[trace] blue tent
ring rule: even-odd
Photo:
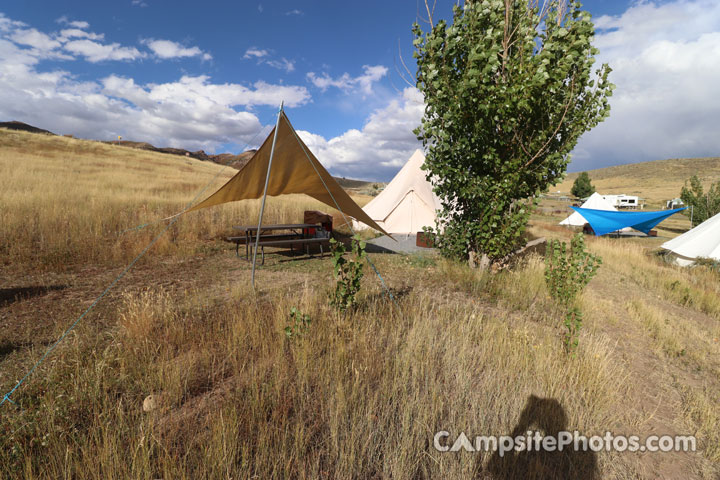
[[[581,208],[579,207],[570,207],[581,215],[587,220],[597,236],[603,235],[628,227],[641,231],[648,234],[650,230],[662,221],[676,213],[686,209],[686,207],[671,210],[639,212],[635,211],[631,212],[611,211]]]

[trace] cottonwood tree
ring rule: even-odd
[[[582,11],[576,2],[549,1],[540,6],[537,2],[506,0],[465,1],[464,6],[455,6],[452,25],[443,20],[435,22],[426,0],[430,29],[425,33],[417,23],[413,26],[415,53],[417,61],[416,85],[425,97],[425,113],[421,125],[415,132],[427,150],[425,170],[444,206],[439,218],[440,231],[436,232],[438,246],[445,255],[465,259],[472,251],[493,261],[500,260],[513,251],[523,239],[525,229],[537,195],[562,178],[570,159],[569,155],[581,134],[591,129],[609,115],[608,99],[614,86],[608,82],[609,67],[605,64],[593,72],[592,67],[597,51],[591,44],[595,30],[589,13]]]
[[[686,215],[691,213],[690,207],[692,207],[692,219],[693,227],[712,217],[720,212],[720,182],[711,184],[706,194],[700,179],[695,175],[686,181],[681,191],[680,197],[683,202],[688,208]]]

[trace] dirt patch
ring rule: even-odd
[[[701,322],[713,321],[703,314],[678,307],[635,285],[624,285],[610,281],[595,281],[590,285],[591,295],[605,300],[604,304],[611,309],[601,314],[615,317],[619,323],[595,322],[594,327],[615,342],[619,361],[623,362],[629,373],[630,396],[626,407],[635,412],[638,417],[644,419],[643,423],[632,426],[632,433],[645,437],[649,435],[695,435],[694,428],[688,424],[683,414],[683,397],[681,393],[683,388],[699,388],[708,381],[717,385],[717,380],[698,372],[680,360],[672,361],[661,357],[647,332],[629,318],[627,310],[622,307],[629,298],[636,297],[642,298],[664,309],[691,316]],[[697,473],[708,467],[700,455],[692,452],[635,453],[639,469],[648,478],[701,478]]]

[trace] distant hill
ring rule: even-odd
[[[244,152],[238,155],[234,155],[229,153],[224,153],[210,156],[210,160],[222,165],[228,165],[238,170],[247,164],[250,159],[255,154],[256,150],[252,149]]]
[[[190,157],[198,160],[214,162],[223,166],[227,165],[238,170],[245,166],[257,150],[252,149],[236,155],[230,153],[208,154],[202,150],[194,151],[169,147],[156,147],[149,143],[124,140],[114,140],[112,141],[100,141],[102,143],[185,157]],[[358,194],[375,195],[386,185],[381,183],[334,177],[343,188]],[[18,121],[0,122],[0,128],[53,135],[55,133]],[[71,137],[73,135],[65,135]]]
[[[227,165],[240,170],[249,160],[255,152],[255,150],[249,150],[237,155],[229,153],[215,154],[207,154],[202,150],[193,152],[183,149],[167,147],[156,147],[149,143],[123,140],[117,140],[113,141],[102,141],[104,143],[175,155],[194,158],[198,160],[209,161],[223,165]],[[0,122],[0,128],[53,135],[57,135],[52,132],[18,121],[11,121],[9,122]],[[73,135],[65,135],[71,137]]]
[[[243,167],[255,153],[255,150],[249,150],[237,155],[229,153],[215,154],[208,154],[202,150],[194,151],[194,152],[183,149],[167,147],[156,147],[149,143],[145,142],[138,142],[123,140],[104,141],[105,143],[133,148],[193,158],[202,161],[211,161],[223,165],[228,165],[234,168],[239,169]]]
[[[689,158],[661,160],[622,165],[591,170],[587,171],[594,186],[599,193],[608,194],[620,194],[637,195],[643,198],[649,206],[664,206],[665,201],[679,196],[682,187],[687,179],[694,175],[698,176],[705,185],[720,180],[720,158],[715,157],[707,158]],[[549,190],[554,192],[559,190],[563,193],[569,193],[574,181],[581,172],[575,172],[568,175],[564,181]]]
[[[344,177],[334,177],[337,182],[346,190],[359,194],[374,196],[381,192],[382,190],[387,184],[380,182],[374,182],[352,179],[348,179]]]
[[[11,130],[16,130],[25,131],[33,133],[40,133],[45,134],[56,135],[48,130],[41,129],[25,123],[17,121],[11,121],[9,122],[0,122],[0,128],[3,128]]]

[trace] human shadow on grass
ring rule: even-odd
[[[44,295],[52,291],[62,290],[68,287],[65,285],[50,285],[48,286],[32,286],[22,287],[0,288],[0,307],[6,306],[16,302],[35,297]]]
[[[502,457],[496,450],[485,467],[482,477],[499,480],[512,479],[524,479],[549,480],[553,479],[578,480],[591,480],[599,478],[596,453],[590,450],[576,450],[571,443],[560,451],[531,450],[506,452]],[[513,438],[528,435],[528,431],[538,431],[545,436],[558,437],[559,432],[568,430],[568,421],[564,410],[557,400],[550,398],[541,398],[534,395],[530,395],[515,427],[508,435]]]

